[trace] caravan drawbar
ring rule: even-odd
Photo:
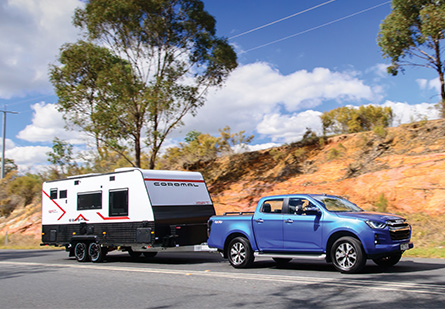
[[[123,168],[111,173],[74,176],[67,179],[45,182],[42,189],[42,245],[65,246],[67,251],[79,261],[101,262],[109,251],[117,249],[128,252],[133,256],[145,255],[154,256],[157,252],[165,250],[200,251],[207,239],[207,220],[216,213],[202,175],[198,172],[147,170],[135,168]]]

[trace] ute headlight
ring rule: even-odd
[[[364,222],[371,228],[374,229],[383,229],[387,226],[386,223],[379,222],[375,221],[371,221],[369,220]]]

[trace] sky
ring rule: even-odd
[[[384,59],[376,41],[380,23],[391,11],[390,1],[381,0],[204,0],[205,8],[216,20],[217,35],[228,39],[237,52],[239,65],[231,74],[223,87],[211,90],[204,105],[195,117],[186,116],[182,127],[178,128],[165,143],[165,147],[177,145],[192,130],[217,136],[219,130],[229,125],[232,132],[244,131],[255,136],[248,149],[257,150],[299,141],[308,127],[321,134],[320,114],[342,106],[356,106],[372,104],[392,107],[395,114],[394,126],[418,120],[440,118],[434,106],[439,100],[438,79],[434,71],[422,68],[407,68],[404,73],[394,77],[385,72],[390,60]],[[21,172],[31,172],[44,168],[55,137],[71,143],[76,151],[82,151],[89,140],[84,134],[67,130],[61,114],[56,111],[57,98],[48,77],[49,65],[56,65],[59,49],[63,44],[80,40],[79,30],[72,25],[73,10],[84,5],[82,0],[0,0],[0,110],[14,111],[18,114],[8,113],[6,119],[6,158],[13,159]],[[3,128],[3,113],[0,122]]]

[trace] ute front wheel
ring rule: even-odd
[[[88,259],[88,251],[86,243],[80,242],[76,244],[74,250],[74,254],[78,262],[86,262]]]
[[[233,267],[238,268],[245,268],[251,266],[254,260],[253,252],[249,242],[246,238],[242,237],[236,237],[229,243],[227,255],[230,263]]]
[[[331,252],[331,257],[335,268],[343,273],[357,273],[362,270],[366,263],[366,257],[364,251],[360,242],[358,239],[351,237],[342,237],[336,241],[332,247]]]

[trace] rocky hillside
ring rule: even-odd
[[[422,214],[430,216],[445,215],[445,120],[425,121],[388,129],[384,132],[367,132],[337,136],[324,139],[313,137],[292,144],[260,151],[225,156],[209,162],[196,162],[191,169],[200,171],[204,174],[217,212],[253,210],[259,197],[265,195],[295,193],[326,193],[344,196],[367,210],[383,210],[408,214]],[[9,234],[27,234],[40,238],[40,205],[37,204],[18,209],[8,218],[0,218],[0,238],[7,230]]]
[[[392,212],[413,213],[421,212],[432,216],[445,214],[445,120],[427,121],[387,129],[384,133],[367,132],[330,137],[326,140],[312,139],[262,151],[245,153],[221,158],[213,162],[201,163],[197,170],[201,170],[205,175],[218,213],[231,210],[253,210],[259,197],[265,195],[293,193],[326,193],[344,196],[368,210],[387,210]]]

